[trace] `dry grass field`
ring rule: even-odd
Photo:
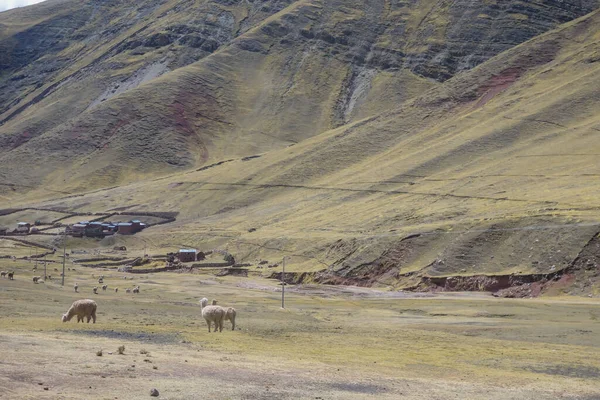
[[[600,397],[600,304],[596,299],[554,298],[519,300],[499,299],[483,294],[436,295],[378,291],[351,287],[287,286],[286,308],[282,310],[277,282],[258,278],[218,278],[211,274],[168,273],[137,275],[83,268],[67,272],[65,287],[60,287],[60,278],[37,285],[32,282],[31,264],[20,261],[2,261],[2,269],[15,269],[15,280],[0,279],[0,392],[4,398],[35,399],[129,399],[148,398],[151,388],[157,388],[164,399],[212,398],[217,399],[365,399],[594,399]],[[238,309],[237,328],[233,332],[228,321],[222,333],[208,333],[197,300],[205,296]],[[97,324],[61,323],[60,317],[75,299],[92,298],[99,304]],[[92,275],[104,274],[109,291],[93,295],[91,288],[98,283]],[[140,285],[141,294],[125,294],[125,288]],[[73,283],[78,282],[80,294],[73,293]],[[125,345],[125,354],[117,354],[117,347]]]

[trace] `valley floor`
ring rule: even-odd
[[[270,280],[170,273],[143,276],[81,268],[69,276],[64,289],[58,280],[33,285],[29,266],[16,267],[15,281],[0,278],[0,397],[10,399],[148,399],[152,388],[158,388],[162,399],[366,399],[595,399],[600,398],[600,301],[580,298],[498,299],[481,294],[423,295],[384,292],[348,287],[290,287],[286,292],[286,310],[281,309],[279,286]],[[237,328],[233,332],[228,321],[222,333],[208,333],[197,302],[203,296],[238,310]],[[92,297],[98,304],[97,324],[61,323],[60,317],[75,299]],[[108,291],[92,294],[99,273],[104,273]],[[125,294],[125,288],[140,284],[141,294]],[[125,345],[125,354],[117,354],[118,346]],[[72,288],[75,280],[79,286],[79,295]]]

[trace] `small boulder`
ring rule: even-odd
[[[152,388],[150,392],[150,396],[154,397],[158,397],[159,396],[159,392],[156,388]]]

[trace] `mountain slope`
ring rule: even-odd
[[[299,272],[329,270],[321,279],[332,281],[379,283],[407,287],[445,277],[484,274],[506,280],[511,276],[544,276],[581,267],[581,255],[594,264],[595,239],[600,231],[598,194],[600,115],[600,11],[595,12],[506,52],[394,109],[335,129],[280,150],[249,160],[236,159],[207,168],[103,191],[36,204],[78,210],[101,211],[126,206],[141,210],[180,211],[177,223],[144,232],[139,239],[157,248],[228,246],[241,261],[293,255],[290,270]],[[598,276],[586,279],[588,287],[598,289]],[[41,190],[29,196],[49,196]]]
[[[42,184],[55,190],[79,190],[112,185],[284,147],[349,122],[377,114],[419,94],[460,71],[468,69],[510,47],[597,7],[599,2],[588,0],[572,3],[537,1],[529,3],[511,2],[502,5],[466,1],[447,2],[272,1],[257,3],[210,1],[112,2],[87,1],[83,2],[51,0],[39,8],[31,7],[0,14],[0,54],[12,56],[0,61],[2,97],[0,101],[0,161],[9,167],[0,172],[2,182],[27,186]],[[22,160],[28,160],[28,169],[18,167]]]

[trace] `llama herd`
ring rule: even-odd
[[[211,331],[211,325],[214,324],[214,332],[222,332],[224,322],[228,320],[232,323],[232,330],[235,330],[235,326],[236,310],[231,307],[222,307],[217,305],[217,300],[213,300],[211,305],[208,305],[208,299],[204,298],[200,300],[202,318],[207,322],[209,334]],[[88,299],[83,299],[74,301],[66,313],[62,315],[62,322],[70,321],[75,316],[77,316],[77,322],[83,322],[85,317],[88,323],[92,320],[96,323],[96,316],[97,304],[94,300]]]
[[[232,324],[232,330],[235,330],[235,323],[236,311],[234,308],[230,307],[225,308],[217,305],[217,301],[215,300],[212,301],[212,305],[208,305],[208,299],[203,297],[200,301],[202,316],[207,323],[208,327],[208,332],[211,333],[211,324],[214,323],[215,327],[213,332],[217,332],[217,328],[221,332],[223,328],[224,321],[229,320]]]
[[[104,275],[101,275],[98,279],[98,283],[102,285],[101,287],[102,291],[106,291],[108,290],[108,286],[107,284],[103,284],[104,282]],[[137,294],[140,292],[140,288],[138,284],[137,286],[136,286],[132,288],[128,288],[124,291],[127,293],[133,293]],[[95,285],[92,289],[92,290],[94,294],[98,294],[99,287]],[[77,283],[77,281],[74,285],[74,291],[79,294],[79,287]],[[115,287],[114,290],[115,293],[118,293],[119,289],[118,287]],[[127,279],[127,277],[123,277],[123,279]],[[92,276],[94,278],[95,278],[93,274]]]
[[[1,271],[0,273],[0,277],[4,278],[5,277],[9,279],[9,280],[13,280],[14,278],[14,271]]]
[[[209,334],[211,331],[211,327],[214,323],[214,332],[222,332],[224,321],[230,321],[232,325],[232,330],[235,330],[235,326],[236,310],[231,307],[224,307],[217,305],[217,300],[213,300],[210,306],[207,298],[201,298],[200,303],[202,316],[207,323]],[[77,316],[77,322],[83,322],[85,317],[88,323],[92,320],[96,323],[96,316],[97,304],[94,300],[88,299],[82,299],[74,302],[66,313],[62,315],[62,322],[70,321],[75,316]],[[13,280],[14,278],[14,271],[0,271],[0,276]],[[108,290],[108,285],[104,283],[104,277],[103,275],[98,278],[98,282],[104,292]],[[140,294],[140,287],[138,285],[132,288],[127,288],[124,292],[129,293]],[[42,277],[38,276],[33,276],[33,283],[43,283]],[[79,285],[75,282],[73,287],[75,292],[79,294]],[[92,290],[94,294],[98,294],[98,286],[94,286]],[[114,288],[115,293],[118,293],[118,288]],[[127,280],[127,277],[122,278]]]

